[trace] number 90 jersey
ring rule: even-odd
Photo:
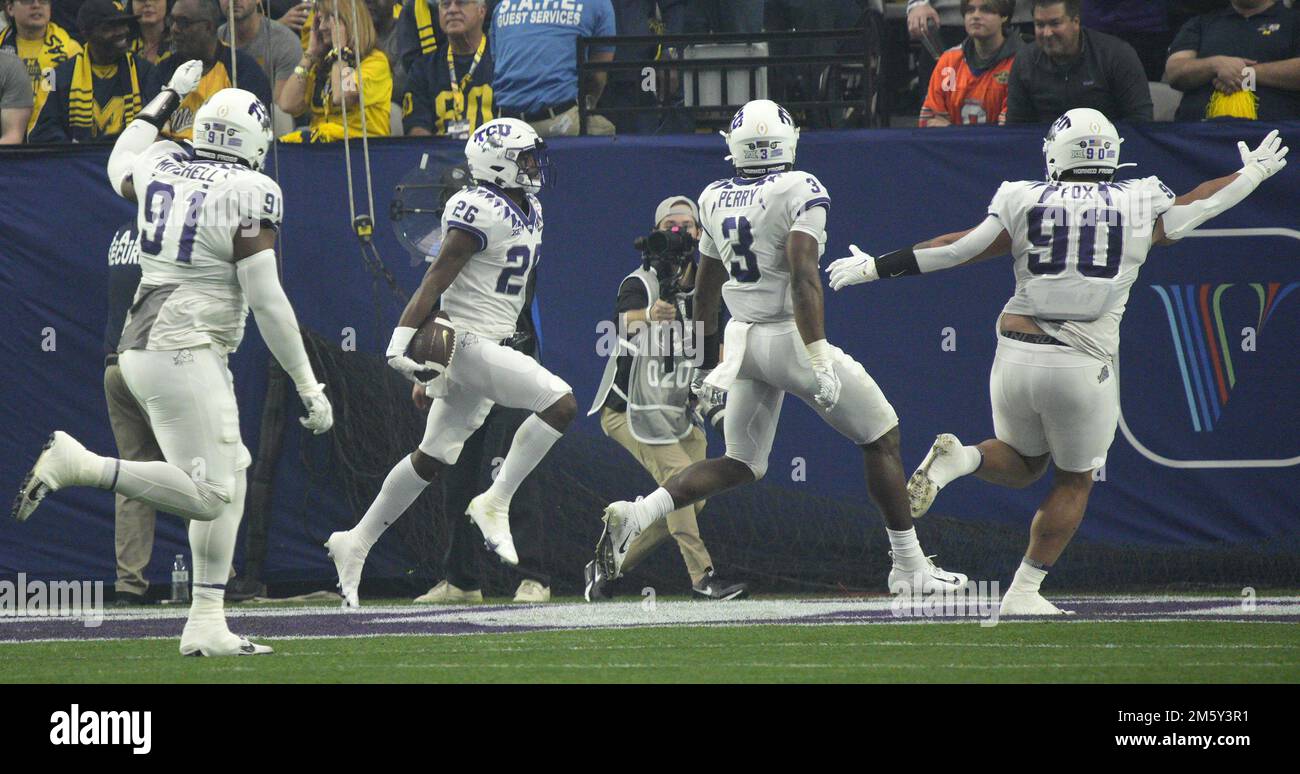
[[[528,213],[523,212],[503,190],[491,185],[479,185],[460,190],[448,200],[442,218],[443,233],[447,234],[453,229],[465,231],[478,242],[473,255],[441,297],[441,309],[449,315],[457,332],[468,331],[497,342],[513,335],[527,296],[526,290],[531,273],[540,260],[543,229],[542,209],[537,198],[527,193]]]
[[[765,323],[793,320],[793,305],[790,287],[790,271],[785,252],[788,235],[800,216],[808,210],[820,206],[829,210],[829,194],[814,175],[791,170],[753,178],[737,177],[718,181],[708,186],[700,196],[701,227],[700,254],[705,259],[722,260],[731,278],[723,285],[723,297],[732,316],[743,322]],[[819,256],[825,247],[825,234],[819,234]]]
[[[1151,247],[1155,221],[1174,204],[1175,195],[1155,177],[1117,182],[1003,182],[990,204],[988,213],[999,220],[1011,237],[1017,290],[1003,311],[1034,317],[1045,332],[1082,351],[1108,361],[1119,348],[1119,328],[1129,292]]]
[[[236,274],[234,237],[255,235],[260,228],[278,228],[282,218],[282,198],[279,186],[267,176],[239,164],[194,158],[188,149],[169,140],[152,144],[137,158],[132,175],[138,206],[139,249],[142,279],[119,346],[120,351],[131,349],[171,350],[212,344],[233,352],[242,338],[247,308]]]

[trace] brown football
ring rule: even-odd
[[[430,317],[419,328],[408,345],[407,356],[418,363],[428,366],[427,370],[416,372],[416,377],[422,381],[430,381],[449,368],[455,353],[455,330],[448,315],[440,310],[436,315]]]

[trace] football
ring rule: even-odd
[[[455,351],[455,330],[446,312],[439,311],[424,322],[419,328],[408,345],[407,356],[428,368],[416,373],[416,377],[424,382],[429,382],[446,371],[450,367]]]

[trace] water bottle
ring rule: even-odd
[[[178,554],[175,558],[172,571],[171,602],[176,603],[185,603],[190,601],[189,572],[183,554]]]

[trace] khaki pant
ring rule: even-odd
[[[703,431],[694,426],[687,437],[674,444],[654,445],[642,443],[633,437],[628,426],[626,414],[603,407],[601,414],[601,426],[605,433],[629,451],[660,485],[693,463],[704,459],[707,452],[707,441]],[[693,583],[697,583],[712,566],[711,558],[699,534],[697,516],[706,502],[702,500],[689,506],[673,511],[644,532],[631,544],[622,569],[628,572],[653,551],[655,547],[670,535],[676,542],[684,560]]]
[[[144,595],[149,585],[143,574],[149,563],[154,543],[156,513],[154,508],[141,502],[115,495],[115,519],[116,591]],[[105,369],[104,386],[110,422],[120,458],[133,461],[148,461],[163,460],[163,456],[146,416],[128,388],[118,367],[115,363]]]
[[[578,136],[580,131],[579,112],[578,108],[575,104],[572,108],[554,117],[531,122],[530,126],[542,137],[569,136]],[[615,135],[615,127],[607,118],[594,114],[589,114],[587,123],[588,135]]]

